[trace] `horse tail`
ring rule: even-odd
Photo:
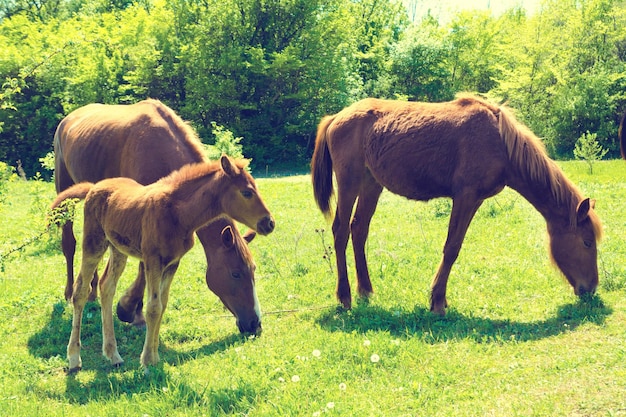
[[[626,130],[626,111],[624,111],[624,115],[622,116],[622,120],[619,125],[619,129],[617,131],[617,136],[619,139],[619,147],[622,154],[622,158],[626,160],[626,132],[623,130]]]
[[[330,201],[334,194],[332,176],[333,172],[332,161],[328,146],[328,127],[336,116],[326,116],[321,121],[318,127],[317,132],[315,147],[311,163],[311,172],[314,191],[314,197],[319,208],[327,218],[331,216]]]
[[[76,184],[59,193],[55,199],[52,203],[50,207],[53,210],[57,208],[64,200],[75,198],[81,200],[85,199],[88,193],[95,184],[88,182],[82,182],[77,184]]]

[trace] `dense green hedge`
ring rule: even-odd
[[[14,1],[0,4],[0,160],[16,166],[18,159],[30,177],[42,169],[38,160],[51,150],[52,135],[57,124],[66,113],[89,102],[129,103],[152,96],[168,104],[193,124],[205,142],[213,142],[212,121],[226,127],[242,140],[245,154],[261,167],[306,163],[312,151],[315,129],[320,116],[337,111],[357,99],[368,96],[435,101],[451,99],[457,91],[479,92],[509,103],[537,134],[544,137],[552,156],[571,159],[576,139],[586,132],[596,133],[599,143],[617,157],[616,125],[626,104],[626,10],[624,0],[549,0],[532,16],[517,8],[497,17],[482,11],[459,12],[445,26],[428,16],[411,24],[401,2],[390,0],[141,0],[137,1],[73,0]]]

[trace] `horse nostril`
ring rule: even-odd
[[[594,295],[596,291],[596,287],[590,288],[590,289],[582,285],[578,287],[577,286],[576,292],[575,290],[576,295],[582,298],[583,297],[587,297],[592,296]]]
[[[257,230],[260,234],[265,235],[269,234],[270,233],[274,230],[275,226],[275,224],[274,220],[270,217],[265,217],[265,218],[259,221],[257,225]]]

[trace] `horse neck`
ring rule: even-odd
[[[539,179],[530,179],[518,173],[510,174],[507,183],[508,186],[515,190],[533,205],[538,212],[542,215],[548,224],[553,224],[558,223],[566,225],[570,225],[575,221],[575,217],[572,217],[575,212],[575,205],[581,199],[578,191],[569,181],[557,167],[553,173],[554,177],[543,180]]]
[[[221,175],[218,173],[211,174],[184,180],[175,185],[171,195],[173,202],[172,206],[176,208],[177,215],[179,223],[185,228],[193,232],[204,225],[208,223],[213,219],[223,214],[220,197],[221,193]]]

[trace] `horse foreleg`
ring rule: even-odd
[[[142,311],[143,307],[143,300],[146,283],[143,261],[139,263],[139,264],[137,277],[120,298],[117,305],[117,315],[120,320],[128,323],[132,323],[134,326],[141,327],[147,325]]]
[[[370,177],[369,181],[363,183],[358,199],[356,210],[351,223],[351,231],[354,253],[358,287],[357,287],[359,295],[366,298],[372,294],[373,290],[368,269],[365,251],[365,245],[368,235],[371,220],[376,208],[383,187]]]
[[[452,267],[458,256],[465,236],[470,223],[476,212],[482,203],[482,201],[470,196],[464,196],[453,199],[453,206],[449,223],[447,239],[444,247],[442,260],[432,283],[431,290],[430,310],[437,314],[444,315],[448,305],[446,297],[447,282]]]
[[[150,365],[156,365],[160,360],[158,351],[160,327],[163,315],[169,299],[169,291],[172,280],[178,266],[178,262],[167,267],[163,270],[158,266],[150,266],[146,261],[145,268],[148,300],[146,306],[146,337],[145,342],[141,356],[141,365],[145,368]]]
[[[100,282],[101,300],[101,310],[103,340],[102,351],[104,356],[109,359],[114,366],[119,366],[124,362],[118,351],[113,322],[112,305],[113,299],[119,278],[125,268],[127,256],[111,246],[109,260],[107,266]]]
[[[76,240],[73,231],[73,222],[69,220],[62,225],[62,234],[61,239],[62,249],[66,262],[66,272],[67,270],[66,284],[64,294],[66,300],[70,301],[72,297],[74,281],[74,270],[73,266],[76,246]]]

